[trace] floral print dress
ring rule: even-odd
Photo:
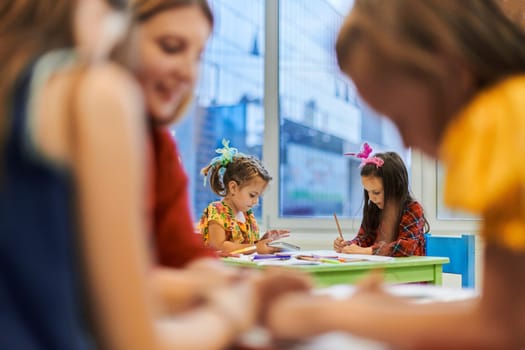
[[[199,230],[203,236],[204,242],[207,246],[209,243],[209,226],[210,222],[216,222],[226,231],[226,240],[236,243],[245,244],[254,244],[259,238],[259,229],[254,215],[252,210],[243,213],[245,218],[245,222],[241,222],[236,219],[232,208],[222,201],[217,201],[209,204],[207,208],[204,210],[199,223]]]

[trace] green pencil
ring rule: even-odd
[[[317,261],[325,263],[339,264],[342,263],[338,260],[322,258],[318,258]]]

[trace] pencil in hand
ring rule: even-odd
[[[242,248],[229,252],[229,254],[250,254],[255,252],[256,250],[256,246],[254,245],[253,245],[246,247]]]
[[[339,223],[336,213],[334,211],[333,216],[337,227],[338,233],[341,239],[344,241],[344,236],[343,238],[342,230]]]

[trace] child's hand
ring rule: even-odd
[[[370,247],[361,247],[355,244],[351,244],[343,247],[341,253],[350,254],[360,254],[371,255],[372,253],[372,248]]]
[[[241,257],[241,254],[239,253],[232,253],[224,252],[220,250],[216,252],[217,253],[219,257]]]
[[[272,247],[268,246],[268,243],[272,242],[273,240],[269,238],[268,238],[260,240],[256,244],[256,249],[258,254],[272,254],[278,252],[282,251],[281,250],[280,248]]]
[[[337,253],[341,253],[344,247],[347,246],[347,242],[342,239],[341,237],[337,237],[334,241],[333,245],[334,249]]]
[[[276,240],[290,236],[290,231],[288,230],[283,229],[279,229],[277,230],[270,230],[265,233],[262,237],[261,240],[268,239],[272,240],[270,241]]]
[[[278,230],[271,230],[266,232],[262,237],[256,244],[256,249],[258,254],[272,254],[281,251],[283,249],[268,246],[267,244],[273,241],[283,238],[287,237],[291,234],[289,230],[280,229]]]

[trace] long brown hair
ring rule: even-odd
[[[363,45],[373,57],[373,73],[380,73],[385,69],[401,72],[417,79],[424,80],[437,96],[443,96],[446,88],[444,77],[446,73],[440,54],[447,53],[470,68],[477,89],[482,89],[511,75],[525,71],[525,36],[521,30],[506,17],[492,0],[387,0],[356,0],[353,9],[341,28],[336,45],[337,57],[340,67],[344,70],[357,47]]]
[[[74,46],[73,24],[74,12],[76,8],[77,1],[73,0],[2,0],[0,7],[0,129],[0,175],[3,167],[5,140],[10,123],[11,103],[15,85],[22,71],[35,59],[44,53],[53,49],[70,47]],[[122,10],[127,6],[128,0],[105,0],[112,8]]]
[[[161,12],[173,8],[191,6],[198,6],[201,10],[209,22],[210,26],[213,27],[214,21],[213,15],[210,6],[206,0],[132,0],[132,9],[135,19],[139,22],[147,21],[148,19]]]
[[[394,222],[390,223],[390,226],[385,228],[388,232],[385,232],[385,240],[389,242],[397,239],[398,229],[404,210],[414,199],[410,192],[408,171],[401,157],[396,152],[386,152],[384,153],[377,153],[373,156],[379,158],[384,161],[383,165],[379,167],[372,163],[365,164],[361,169],[360,173],[361,177],[376,177],[382,180],[384,196],[384,208],[388,207],[396,211],[393,215]],[[364,189],[364,199],[362,224],[365,231],[369,234],[374,235],[382,222],[384,211],[380,209],[374,204],[370,202],[368,192]],[[429,224],[424,215],[423,216],[425,233],[430,230]]]
[[[515,23],[523,29],[525,29],[525,1],[505,0],[494,0],[496,4],[500,7],[504,14],[505,14]]]
[[[73,13],[76,2],[69,0],[4,0],[0,10],[0,60],[0,108],[0,169],[3,168],[4,151],[5,139],[10,122],[10,114],[13,89],[20,74],[30,63],[36,57],[49,50],[57,48],[73,46],[73,34],[72,25]]]
[[[174,8],[192,6],[197,6],[202,12],[208,21],[210,28],[213,28],[214,22],[214,17],[207,0],[132,0],[132,11],[135,23],[136,25],[147,21],[156,15],[164,11]],[[176,122],[182,116],[191,103],[193,97],[192,93],[184,97],[182,102],[177,108],[172,119],[169,120],[169,124]]]

